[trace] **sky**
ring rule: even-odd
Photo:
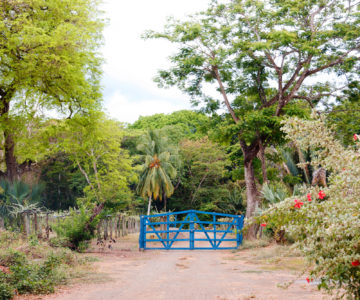
[[[146,116],[158,113],[170,113],[178,110],[191,108],[189,97],[175,88],[167,89],[160,89],[153,81],[158,69],[165,69],[170,66],[167,57],[176,51],[174,46],[163,40],[141,40],[141,34],[148,29],[161,30],[166,23],[167,17],[172,16],[179,19],[207,8],[209,0],[133,0],[129,1],[121,0],[105,0],[104,10],[108,19],[108,25],[104,31],[105,44],[101,50],[106,62],[103,67],[104,72],[102,80],[105,109],[110,116],[122,122],[132,123],[137,120],[139,116]]]

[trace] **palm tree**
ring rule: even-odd
[[[152,198],[155,199],[159,198],[161,200],[172,195],[174,191],[174,187],[171,180],[175,178],[177,173],[176,166],[179,162],[179,157],[177,153],[177,149],[168,144],[167,138],[163,136],[162,131],[158,130],[151,130],[141,137],[140,142],[137,148],[144,155],[142,156],[144,163],[142,166],[142,170],[137,188],[137,192],[144,198],[148,198],[149,200],[147,213],[149,216],[150,212]]]

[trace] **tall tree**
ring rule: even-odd
[[[62,150],[79,170],[82,174],[86,181],[87,185],[84,189],[85,196],[80,203],[84,206],[93,210],[89,223],[106,208],[123,208],[128,205],[131,194],[129,187],[129,183],[136,180],[136,175],[133,171],[131,158],[129,156],[127,151],[121,148],[121,141],[126,132],[118,122],[109,119],[102,113],[96,112],[85,116],[76,115],[74,118],[64,121],[54,128],[57,132],[58,143],[54,145],[56,149]]]
[[[358,58],[358,51],[360,47],[360,35],[358,2],[354,0],[261,0],[257,1],[239,0],[232,0],[223,5],[214,0],[208,9],[184,22],[170,20],[163,33],[147,32],[145,38],[164,38],[178,45],[179,51],[169,59],[173,64],[171,69],[160,71],[157,80],[161,86],[171,86],[176,85],[191,96],[194,104],[204,103],[207,111],[215,111],[221,107],[225,108],[228,114],[222,118],[228,123],[226,130],[237,136],[243,153],[247,194],[247,207],[246,216],[251,217],[259,203],[258,192],[255,182],[253,162],[258,153],[270,143],[274,143],[282,136],[279,130],[279,122],[284,115],[297,113],[294,104],[305,101],[312,107],[316,106],[320,100],[327,99],[333,95],[339,95],[347,84],[346,79],[350,77],[356,79],[355,70],[359,65]],[[215,86],[221,98],[207,95],[210,86]]]
[[[187,140],[181,141],[181,152],[184,162],[185,171],[187,176],[186,180],[183,184],[187,185],[191,193],[187,196],[193,205],[204,187],[210,187],[221,186],[220,181],[225,176],[225,167],[227,163],[226,158],[227,158],[221,146],[210,141],[206,137],[196,141]]]
[[[43,113],[47,111],[56,111],[69,117],[81,110],[85,110],[98,105],[100,96],[99,89],[100,60],[97,50],[101,41],[101,31],[104,24],[98,8],[99,0],[2,0],[0,5],[0,129],[3,136],[3,147],[6,170],[2,175],[11,180],[19,177],[28,164],[29,157],[18,162],[16,155],[18,138],[17,134],[23,131],[29,131],[29,125],[23,120],[32,120],[38,117],[43,117]]]
[[[176,165],[178,162],[177,150],[168,144],[167,138],[162,135],[160,130],[149,130],[148,133],[143,136],[138,146],[138,150],[143,153],[144,163],[142,167],[142,170],[137,188],[137,192],[143,197],[148,197],[149,200],[147,214],[150,214],[151,203],[152,199],[156,199],[158,198],[161,200],[172,195],[174,191],[174,187],[171,180],[175,178],[176,174]]]
[[[174,193],[171,208],[178,210],[196,209],[208,211],[225,212],[223,208],[229,204],[229,188],[227,167],[229,162],[223,148],[218,144],[210,141],[207,137],[197,140],[183,140],[180,144],[180,153],[182,161],[182,167],[180,171],[177,187]]]

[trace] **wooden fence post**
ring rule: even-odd
[[[36,236],[38,236],[38,216],[36,212],[33,214],[33,218],[34,234]]]
[[[112,241],[113,237],[113,221],[112,217],[109,218],[110,232],[110,238]]]
[[[46,224],[45,231],[47,241],[49,238],[49,234],[50,230],[49,223],[49,213],[46,213],[46,222],[45,220]]]
[[[119,225],[120,221],[118,214],[116,217],[116,230],[115,228],[116,232],[116,238],[119,238],[120,236],[120,223]]]
[[[27,238],[30,234],[30,221],[29,214],[26,212],[22,214],[22,217],[24,229],[24,234]]]
[[[97,225],[96,232],[97,239],[100,239],[101,237],[101,231],[102,221],[101,219]]]
[[[126,234],[126,220],[124,215],[122,218],[122,236],[125,236]]]
[[[0,231],[5,230],[4,219],[3,217],[0,217]]]
[[[104,240],[107,240],[108,238],[108,219],[106,219],[108,218],[104,219]]]

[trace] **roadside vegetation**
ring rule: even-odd
[[[4,300],[11,299],[16,295],[29,294],[45,294],[54,292],[55,286],[65,284],[71,279],[77,277],[83,277],[87,274],[83,271],[83,266],[88,266],[92,259],[84,256],[80,256],[67,248],[57,247],[51,247],[48,243],[38,240],[34,235],[28,240],[23,238],[18,234],[13,232],[5,231],[0,233],[0,298]]]

